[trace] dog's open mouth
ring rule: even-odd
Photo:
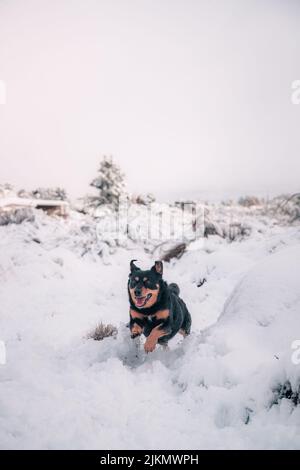
[[[148,301],[152,296],[152,295],[150,292],[147,296],[135,297],[135,303],[137,307],[141,308],[145,306]]]

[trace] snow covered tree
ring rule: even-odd
[[[119,201],[120,196],[125,195],[125,187],[124,176],[119,166],[113,162],[112,157],[107,157],[105,155],[100,163],[99,173],[97,177],[91,182],[91,186],[99,190],[99,194],[94,200],[95,205],[110,204],[117,205]]]

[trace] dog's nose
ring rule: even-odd
[[[142,292],[142,289],[140,288],[136,288],[135,290],[135,294],[137,297],[141,296]]]

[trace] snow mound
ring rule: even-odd
[[[239,438],[243,441],[242,448],[300,448],[299,439],[300,407],[294,404],[299,400],[300,364],[294,364],[292,360],[292,343],[300,337],[300,293],[299,289],[300,267],[298,261],[300,257],[300,245],[281,251],[264,259],[251,269],[237,286],[226,303],[223,313],[217,323],[204,332],[202,340],[194,341],[193,347],[187,351],[184,360],[188,365],[188,369],[182,364],[177,379],[183,388],[194,395],[197,388],[201,399],[199,416],[210,416],[210,425],[215,424],[217,428],[231,430],[240,428],[238,440],[236,437],[234,447],[238,447]],[[232,442],[223,442],[221,447],[232,448]]]
[[[293,342],[300,334],[300,291],[299,287],[300,271],[300,246],[298,245],[281,251],[266,258],[251,269],[235,289],[226,303],[224,310],[214,331],[214,338],[222,343],[224,348],[236,353],[236,358],[247,363],[248,368],[243,370],[247,374],[260,364],[272,363],[279,360],[286,355],[291,356],[291,346]]]

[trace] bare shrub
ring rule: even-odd
[[[225,234],[225,237],[229,239],[230,241],[234,241],[240,239],[250,236],[251,232],[251,228],[247,225],[246,225],[239,223],[233,223],[229,225],[229,228],[228,233]]]
[[[101,323],[97,325],[95,329],[88,333],[87,337],[89,338],[87,339],[93,339],[97,341],[101,341],[105,338],[110,337],[116,337],[118,332],[117,328],[114,326],[110,324],[105,325],[106,324]]]
[[[249,225],[241,223],[229,223],[227,226],[223,223],[219,224],[211,221],[206,221],[205,225],[204,234],[206,238],[211,235],[217,235],[221,237],[230,241],[234,241],[239,239],[243,239],[251,234],[251,228]]]
[[[204,232],[204,237],[206,238],[210,235],[216,235],[220,236],[224,238],[224,234],[222,229],[218,224],[206,219],[205,221]]]

